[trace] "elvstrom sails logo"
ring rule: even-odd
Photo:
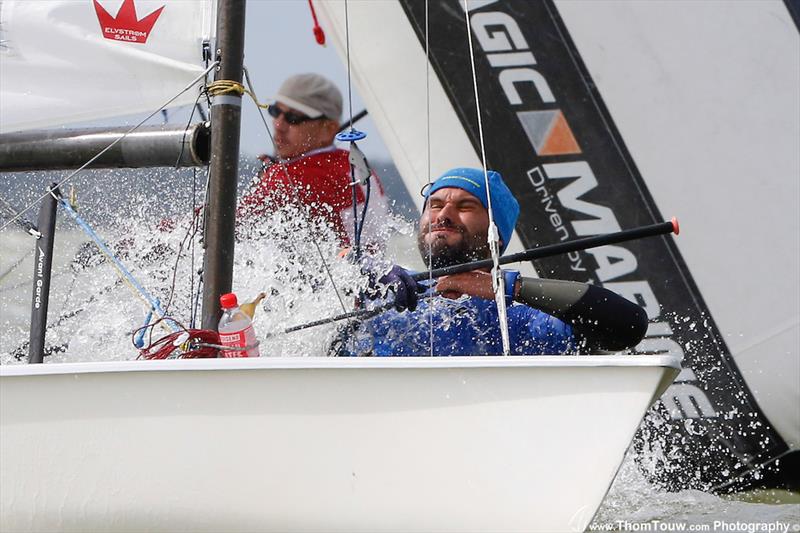
[[[103,34],[106,39],[136,43],[146,43],[150,33],[165,6],[162,6],[140,20],[137,17],[134,0],[124,0],[116,16],[112,16],[97,0],[93,0],[94,5]]]

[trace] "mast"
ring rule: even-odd
[[[227,93],[214,97],[211,109],[212,137],[210,171],[210,180],[207,195],[205,235],[206,250],[203,270],[204,290],[203,295],[202,328],[216,330],[220,310],[219,295],[231,291],[234,254],[234,237],[241,113],[241,93]],[[242,80],[245,20],[245,0],[219,0],[217,20],[217,58],[221,62],[214,81],[228,80],[240,84]]]

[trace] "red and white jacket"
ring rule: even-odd
[[[343,246],[348,246],[352,240],[353,230],[353,198],[348,151],[331,147],[314,150],[282,164],[265,160],[268,165],[251,186],[240,202],[239,217],[245,219],[264,215],[289,204],[296,204],[298,200],[308,206],[311,217],[323,217],[334,230]],[[388,213],[383,187],[377,176],[372,174],[368,214],[362,238],[375,232],[368,231],[368,226],[382,223],[380,218]],[[360,218],[365,198],[366,187],[356,184],[356,197]]]

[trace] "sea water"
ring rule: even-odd
[[[365,278],[355,265],[337,258],[339,247],[331,231],[307,221],[302,211],[280,212],[239,234],[234,264],[234,290],[244,302],[262,292],[268,293],[255,315],[254,324],[260,338],[262,356],[325,355],[340,330],[340,324],[329,324],[295,333],[282,333],[285,328],[351,310],[355,294],[364,287]],[[61,221],[57,232],[48,324],[46,362],[131,360],[139,355],[132,342],[134,332],[143,325],[148,306],[120,277],[109,260],[69,221]],[[698,491],[665,492],[649,484],[640,471],[630,450],[589,531],[800,531],[800,494],[783,491],[759,491],[724,497]],[[98,222],[98,232],[147,290],[168,309],[169,314],[188,326],[196,316],[195,300],[200,289],[198,271],[202,264],[202,247],[190,209],[172,213],[150,212],[142,204],[132,210]],[[33,265],[33,238],[13,225],[0,233],[0,365],[20,364],[26,360]],[[408,265],[415,261],[413,224],[398,217],[383,221],[386,231],[382,236],[394,251],[385,262]],[[157,326],[148,339],[157,339],[168,331]],[[591,453],[591,443],[587,442],[587,453]]]

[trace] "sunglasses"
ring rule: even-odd
[[[306,115],[283,110],[274,105],[270,105],[267,111],[270,116],[276,119],[283,115],[285,121],[291,125],[297,125],[309,121],[319,120],[325,117],[323,116],[313,118]]]

